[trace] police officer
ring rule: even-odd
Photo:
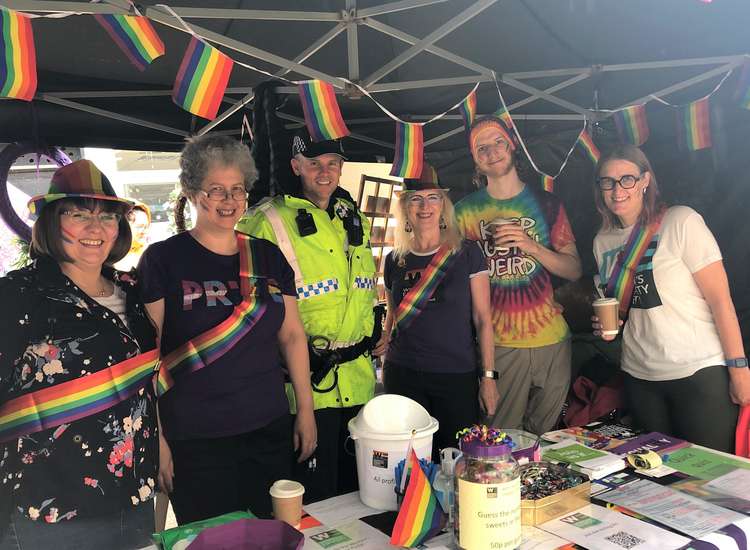
[[[278,245],[294,271],[299,309],[310,346],[315,415],[318,428],[317,450],[308,460],[296,466],[296,477],[306,486],[305,501],[312,502],[357,489],[355,461],[343,448],[348,434],[347,423],[374,394],[375,379],[370,357],[365,353],[374,346],[373,336],[376,269],[369,243],[369,222],[359,211],[350,195],[338,186],[345,158],[339,140],[313,142],[304,127],[293,138],[291,168],[301,183],[295,192],[278,196],[259,205],[238,223],[238,230],[267,239]],[[288,391],[291,409],[295,413],[293,394]]]

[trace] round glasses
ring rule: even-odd
[[[622,178],[617,179],[609,177],[599,177],[596,181],[601,190],[613,190],[618,183],[622,189],[630,189],[634,187],[637,182],[641,180],[644,174],[641,174],[637,176],[628,174],[621,177]]]
[[[114,212],[100,212],[96,214],[88,211],[75,210],[77,211],[63,211],[62,215],[66,216],[74,225],[83,226],[90,224],[95,218],[104,226],[108,226],[110,227],[117,226],[122,218],[121,214]]]
[[[209,200],[213,202],[220,202],[226,200],[231,197],[234,201],[243,201],[247,199],[248,193],[244,187],[237,186],[228,191],[222,187],[211,187],[208,191],[202,190],[201,191],[206,197]]]
[[[432,206],[433,205],[438,205],[442,201],[443,197],[441,194],[430,194],[425,196],[419,195],[414,194],[408,198],[408,205],[411,207],[421,207],[425,204]]]

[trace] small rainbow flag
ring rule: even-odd
[[[616,112],[613,116],[621,141],[638,146],[642,145],[649,138],[649,129],[646,116],[645,104],[631,106]]]
[[[396,177],[418,179],[421,174],[423,166],[423,129],[421,125],[417,124],[398,122],[396,126],[396,144],[393,164],[390,175]]]
[[[591,161],[595,164],[597,163],[600,157],[600,152],[598,148],[594,142],[592,137],[589,133],[588,130],[584,130],[579,137],[578,142],[582,147],[584,151]]]
[[[37,76],[35,46],[30,18],[15,11],[0,7],[0,97],[19,99],[29,101],[33,99],[37,86]]]
[[[745,109],[750,109],[750,61],[745,59],[734,96],[734,100],[738,102],[741,107]]]
[[[304,81],[298,85],[299,96],[303,107],[306,126],[311,137],[314,142],[333,140],[348,136],[350,132],[345,124],[340,111],[333,86],[329,83],[318,80]]]
[[[476,117],[477,107],[477,103],[476,90],[473,90],[458,107],[464,121],[465,127],[468,130]]]
[[[709,98],[706,97],[680,108],[678,115],[679,119],[678,126],[678,130],[679,142],[681,146],[685,146],[689,150],[693,151],[711,147],[712,143],[711,136],[710,121]]]
[[[514,124],[511,115],[508,110],[501,106],[493,115],[497,117],[504,121],[509,128],[512,128]]]
[[[148,18],[141,16],[135,16],[115,14],[96,14],[95,17],[99,24],[105,29],[112,39],[139,71],[143,71],[155,59],[165,54],[165,47]]]
[[[222,99],[234,64],[232,60],[215,48],[195,37],[192,37],[179,69],[173,89],[172,98],[177,105],[195,115],[211,120],[216,117],[220,103]]]
[[[550,193],[554,193],[554,178],[546,174],[542,174],[542,179],[541,177],[542,185],[543,189]]]
[[[414,547],[418,545],[439,533],[444,525],[446,518],[419,463],[416,454],[412,448],[409,457],[411,472],[408,485],[391,536],[390,543],[395,546]]]

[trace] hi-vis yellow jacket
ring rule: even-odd
[[[323,336],[331,342],[332,347],[346,347],[373,333],[373,308],[376,298],[376,270],[369,242],[370,226],[368,220],[358,212],[364,232],[363,245],[349,246],[342,218],[356,206],[344,198],[333,198],[335,215],[332,220],[327,213],[308,200],[290,195],[283,195],[261,204],[249,212],[237,225],[237,229],[251,235],[269,240],[277,244],[294,270],[299,310],[306,334],[310,337]],[[313,392],[315,409],[349,407],[366,403],[373,396],[375,379],[370,357],[361,356],[353,361],[341,364],[338,369],[338,384],[332,391],[325,393]],[[299,209],[304,209],[312,215],[317,231],[305,237],[300,236],[296,221]],[[320,384],[319,388],[328,388],[334,383],[334,375],[331,371]],[[291,384],[286,385],[292,413],[296,410]]]

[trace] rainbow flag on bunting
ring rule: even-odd
[[[396,144],[393,164],[390,175],[396,177],[418,179],[421,174],[423,166],[423,129],[421,125],[417,124],[397,122],[396,127]]]
[[[641,105],[635,105],[615,112],[613,116],[621,141],[638,146],[642,145],[649,138],[649,129],[646,116],[645,104]]]
[[[742,69],[734,96],[735,102],[736,100],[743,109],[750,109],[750,60],[745,60]]]
[[[350,132],[345,124],[340,111],[333,86],[329,83],[318,80],[304,81],[298,85],[299,96],[303,107],[306,126],[311,137],[314,142],[333,140],[348,136]]]
[[[37,76],[35,46],[30,18],[15,11],[0,7],[0,97],[4,97],[31,101],[36,91],[37,85]]]
[[[98,14],[94,16],[101,26],[105,29],[112,39],[139,71],[143,71],[155,59],[164,55],[166,48],[147,17],[141,16],[136,16],[113,14]]]
[[[711,137],[710,122],[709,98],[705,97],[680,108],[678,115],[679,119],[678,126],[678,133],[680,145],[685,147],[689,150],[693,151],[711,147],[712,143]]]
[[[464,121],[465,128],[468,130],[476,117],[477,109],[477,103],[476,90],[473,90],[458,107]]]
[[[542,186],[544,190],[550,193],[554,193],[554,178],[546,174],[542,174],[541,183],[542,181]]]
[[[422,470],[415,452],[412,448],[409,457],[411,472],[407,488],[391,536],[390,543],[396,546],[415,547],[439,533],[445,524],[446,518],[432,490],[428,479]]]
[[[179,106],[193,114],[211,120],[216,117],[220,103],[224,95],[234,63],[230,58],[208,44],[196,38],[192,37],[179,69],[173,89],[172,97],[174,102]]]
[[[600,152],[598,148],[594,142],[592,137],[589,133],[588,130],[584,130],[578,138],[578,142],[581,146],[586,154],[593,163],[596,164],[600,157]]]
[[[511,115],[508,110],[501,106],[493,115],[497,117],[504,121],[509,128],[512,128],[514,124]]]

